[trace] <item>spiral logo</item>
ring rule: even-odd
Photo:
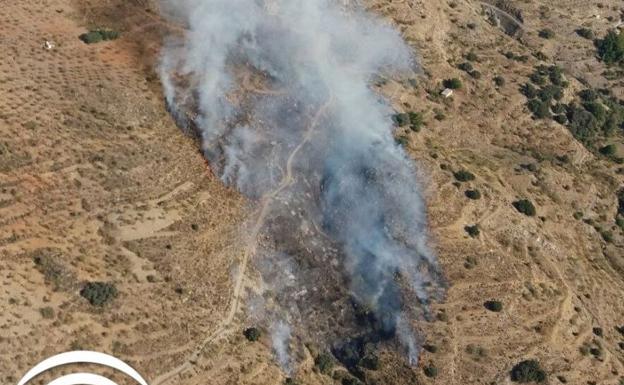
[[[125,374],[133,379],[140,385],[149,385],[138,372],[127,364],[119,359],[109,355],[102,353],[90,351],[73,351],[59,354],[46,359],[35,366],[27,372],[17,385],[25,385],[30,381],[39,375],[47,371],[60,366],[79,363],[88,364],[96,364],[115,369]],[[89,373],[73,373],[55,379],[46,385],[118,385],[113,381],[100,375]]]

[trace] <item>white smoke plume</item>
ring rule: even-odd
[[[399,338],[412,360],[416,360],[418,348],[407,312],[418,304],[405,303],[407,289],[423,308],[440,293],[441,280],[435,256],[427,246],[426,213],[412,162],[393,138],[390,107],[373,89],[372,82],[380,75],[411,74],[417,66],[412,53],[395,29],[361,9],[344,9],[332,0],[163,0],[166,13],[189,29],[185,37],[170,41],[164,50],[161,71],[167,104],[180,124],[200,136],[203,152],[222,181],[271,209],[261,233],[272,241],[264,245],[260,270],[267,284],[279,289],[274,302],[288,311],[294,334],[324,334],[336,338],[346,337],[321,331],[322,320],[310,321],[309,317],[321,317],[322,311],[314,310],[311,301],[326,301],[343,313],[346,301],[339,301],[324,280],[338,287],[346,287],[347,296],[362,308],[369,309],[378,333]],[[272,328],[277,359],[289,366],[287,341],[291,334],[290,326],[274,319]],[[279,268],[271,258],[294,266],[286,283],[269,277],[280,275],[270,270]]]
[[[273,325],[271,331],[270,329],[273,349],[280,365],[285,372],[290,375],[291,373],[291,365],[288,345],[291,337],[291,327],[283,321],[280,320]]]

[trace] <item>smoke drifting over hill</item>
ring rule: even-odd
[[[412,162],[393,139],[389,105],[370,87],[378,74],[409,73],[417,66],[409,49],[395,30],[359,9],[343,9],[331,0],[187,0],[165,2],[166,11],[189,28],[184,39],[170,41],[163,54],[161,72],[168,105],[181,124],[188,128],[192,126],[200,138],[204,154],[219,177],[258,203],[260,220],[253,218],[257,226],[253,260],[262,277],[265,298],[250,301],[250,312],[270,323],[277,357],[285,368],[291,367],[288,338],[316,336],[339,356],[344,346],[355,341],[374,342],[396,339],[414,362],[419,350],[409,321],[440,294],[441,279],[434,254],[427,246],[426,214]]]

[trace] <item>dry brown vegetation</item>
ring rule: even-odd
[[[156,385],[166,381],[173,384],[282,384],[286,378],[271,357],[270,342],[264,333],[254,344],[241,333],[247,328],[243,307],[236,311],[229,325],[218,328],[228,312],[244,251],[239,229],[252,204],[224,186],[211,174],[194,141],[183,135],[166,112],[153,70],[162,35],[180,32],[180,27],[165,24],[151,1],[90,1],[49,0],[5,2],[0,13],[0,244],[0,383],[13,384],[30,366],[52,353],[79,347],[113,353],[134,366]],[[397,134],[416,161],[426,185],[432,238],[450,286],[444,303],[434,305],[432,321],[418,323],[426,344],[418,367],[410,368],[389,351],[380,355],[380,370],[368,373],[380,383],[509,384],[512,367],[522,361],[536,359],[552,382],[617,384],[624,375],[624,316],[624,235],[616,224],[617,194],[624,182],[624,169],[613,160],[587,150],[565,127],[551,120],[533,120],[520,89],[539,64],[560,65],[569,84],[562,99],[569,103],[582,88],[610,88],[616,97],[624,98],[621,74],[596,59],[593,43],[574,32],[584,26],[600,37],[620,20],[622,3],[612,0],[593,3],[572,0],[507,2],[504,11],[522,15],[522,32],[511,36],[489,22],[480,2],[472,0],[365,1],[367,7],[396,25],[421,57],[424,74],[413,82],[386,81],[378,87],[399,113],[421,112],[425,123],[418,132],[402,126]],[[295,377],[299,384],[331,384],[347,376],[343,368],[333,367],[333,378],[314,369],[319,352],[310,344],[300,352],[301,365]],[[119,295],[101,307],[93,307],[79,293],[87,282],[113,282]],[[77,36],[96,26],[121,30],[120,40],[84,45]],[[442,80],[457,77],[464,86],[447,100],[438,96]],[[512,204],[524,198],[535,204],[536,216],[524,216]],[[457,68],[469,59],[479,79]],[[453,174],[467,169],[476,177],[459,182]],[[485,301],[501,301],[501,311],[487,311]],[[477,224],[480,235],[471,238],[463,228]],[[549,28],[556,33],[549,39],[539,38],[539,31]],[[610,139],[623,157],[621,135]],[[480,191],[480,199],[467,199],[467,189]],[[56,43],[53,50],[43,49],[45,39]]]

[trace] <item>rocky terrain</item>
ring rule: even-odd
[[[588,3],[579,1],[368,0],[362,5],[396,27],[421,59],[422,74],[410,80],[380,79],[375,86],[397,112],[395,137],[415,160],[427,200],[431,241],[449,286],[443,301],[433,304],[431,319],[414,321],[424,346],[418,363],[412,367],[391,351],[379,351],[379,363],[362,369],[356,379],[311,341],[301,341],[298,370],[285,374],[274,359],[269,336],[261,329],[257,341],[242,332],[252,326],[245,299],[253,291],[254,255],[248,237],[262,206],[225,187],[212,173],[193,137],[182,133],[166,109],[155,68],[164,36],[184,34],[184,26],[165,21],[153,1],[36,0],[5,3],[0,11],[0,257],[0,384],[15,384],[24,372],[43,358],[65,350],[87,349],[111,353],[132,365],[152,384],[357,384],[506,384],[526,378],[554,384],[624,384],[624,160],[620,107],[624,74],[617,62],[608,64],[594,43],[619,25],[624,4],[614,0]],[[78,36],[98,27],[120,32],[118,39],[85,44]],[[449,99],[439,95],[445,87],[456,88]],[[518,375],[521,368],[533,378]]]

